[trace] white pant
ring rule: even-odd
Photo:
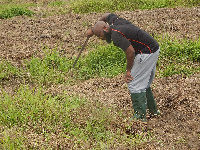
[[[135,57],[133,66],[131,70],[131,75],[133,78],[133,80],[129,83],[128,84],[128,88],[131,94],[132,93],[137,93],[146,92],[146,88],[150,87],[151,83],[152,84],[155,74],[157,59],[158,61],[159,51],[161,49],[158,49],[155,53],[147,54],[139,54]]]

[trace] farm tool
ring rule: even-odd
[[[74,68],[80,56],[86,45],[90,37],[87,37],[87,38],[83,46],[80,51],[78,56],[75,61],[72,68]]]

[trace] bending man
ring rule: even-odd
[[[105,13],[94,26],[94,28],[87,31],[86,34],[90,37],[94,35],[98,37],[103,40],[105,40],[110,44],[112,40],[114,45],[119,47],[126,53],[127,63],[125,76],[125,80],[128,85],[128,88],[131,94],[131,98],[134,110],[133,118],[140,119],[146,121],[146,109],[148,108],[151,115],[160,115],[159,111],[157,110],[157,106],[150,86],[151,86],[153,79],[155,75],[156,65],[158,59],[159,53],[159,45],[157,41],[149,34],[141,29],[137,27],[128,21],[124,19],[120,18],[115,14],[111,13]]]

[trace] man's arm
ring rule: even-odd
[[[89,29],[86,31],[86,36],[88,37],[92,37],[94,34],[93,28]],[[97,21],[102,21],[106,22],[107,16],[111,13],[106,13]]]
[[[99,20],[99,21],[103,21],[106,22],[107,16],[111,13],[105,13]]]
[[[132,79],[133,81],[133,77],[131,75],[131,71],[133,64],[135,56],[135,51],[133,47],[132,46],[131,44],[126,50],[125,53],[126,53],[127,63],[126,70],[125,79],[126,83],[129,83]]]

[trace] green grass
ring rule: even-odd
[[[55,84],[66,82],[71,80],[68,77],[66,80],[66,76],[68,76],[69,72],[73,73],[73,77],[74,79],[85,80],[96,77],[113,77],[123,72],[124,72],[126,66],[124,65],[126,64],[125,53],[120,49],[112,45],[102,46],[101,47],[100,45],[96,47],[96,50],[92,51],[87,55],[85,56],[81,56],[76,65],[74,69],[72,69],[73,64],[76,58],[75,57],[72,59],[68,59],[65,57],[60,56],[58,52],[55,50],[49,51],[51,50],[47,50],[44,58],[42,59],[33,57],[26,65],[27,70],[26,70],[31,76],[34,81],[44,84],[48,84],[57,83]]]
[[[91,51],[86,55],[80,57],[74,69],[70,70],[76,58],[70,59],[63,57],[59,56],[58,51],[54,50],[46,54],[46,57],[42,59],[37,58],[33,58],[28,64],[28,71],[32,76],[37,78],[37,80],[44,82],[49,82],[54,81],[54,83],[61,83],[65,80],[64,78],[69,72],[73,73],[73,79],[86,80],[91,78],[100,77],[113,77],[125,72],[126,64],[126,60],[125,53],[119,48],[112,45],[104,45],[92,46],[96,50]],[[158,40],[160,43],[161,50],[157,69],[158,67],[159,72],[158,76],[163,77],[170,76],[176,74],[181,74],[187,76],[199,72],[200,52],[200,40],[184,40],[171,39],[167,36],[162,40],[161,36]]]
[[[10,63],[9,62],[0,60],[0,81],[3,80],[9,80],[9,78],[13,77],[22,76],[22,74],[21,69],[18,68],[14,66]]]
[[[43,85],[60,84],[69,84],[77,80],[87,80],[91,78],[102,77],[113,77],[125,72],[126,64],[126,60],[125,53],[120,49],[111,44],[112,45],[101,45],[95,46],[91,45],[91,51],[86,55],[81,55],[74,69],[72,69],[73,64],[76,58],[70,59],[59,55],[59,52],[55,49],[53,50],[45,49],[45,58],[40,58],[34,57],[29,61],[24,64],[24,69],[17,68],[6,62],[0,62],[1,66],[0,67],[0,81],[8,80],[13,77],[28,78],[29,82],[34,83],[38,83]],[[200,61],[200,40],[186,40],[170,39],[167,35],[165,38],[161,37],[157,37],[161,47],[159,59],[157,66],[158,71],[157,76],[162,77],[171,76],[176,74],[180,74],[188,76],[192,74],[198,73],[200,69],[199,65]]]
[[[113,77],[121,73],[125,70],[126,59],[125,58],[125,53],[120,49],[112,45],[102,46],[99,45],[96,49],[97,50],[92,51],[87,55],[80,58],[77,63],[74,69],[72,69],[73,64],[76,58],[70,59],[68,59],[65,57],[60,56],[58,52],[55,50],[49,51],[51,50],[46,50],[44,59],[32,57],[31,61],[30,61],[26,63],[27,72],[31,75],[32,80],[33,80],[42,84],[49,84],[56,83],[56,84],[65,82],[70,81],[70,79],[65,77],[69,74],[69,72],[73,73],[73,78],[81,80],[85,80],[96,77]]]
[[[35,15],[36,13],[40,14],[44,14],[42,16],[44,17],[56,14],[61,14],[66,13],[69,11],[68,8],[68,4],[66,1],[58,0],[57,1],[49,0],[44,1],[42,0],[36,2],[32,1],[18,0],[12,0],[8,1],[4,1],[0,2],[0,19],[4,19],[11,18],[17,16],[25,15],[31,17]],[[30,10],[30,9],[34,8],[38,10],[38,7],[46,8],[48,10],[43,9],[40,11],[35,12]]]
[[[53,6],[64,6],[68,3],[66,1],[58,0],[48,3],[48,5]]]
[[[0,2],[0,19],[4,19],[11,18],[17,16],[25,15],[30,17],[34,15],[34,12],[28,9],[28,7],[36,7],[37,5],[32,3],[22,2],[21,2],[14,0],[15,1],[12,0],[8,1],[4,1]]]
[[[7,9],[2,11],[0,15],[0,19],[4,19],[11,18],[17,16],[23,16],[21,15],[32,16],[34,13],[33,12],[27,9],[22,8],[18,7],[13,7],[9,9]]]
[[[127,138],[127,134],[123,131],[126,128],[130,128],[130,124],[118,123],[122,126],[117,129],[115,128],[113,123],[117,123],[118,114],[113,113],[110,108],[104,106],[98,102],[91,102],[85,99],[82,99],[75,96],[70,96],[65,92],[61,95],[46,94],[42,87],[32,88],[28,87],[28,85],[21,85],[15,93],[9,94],[2,89],[3,93],[0,97],[0,125],[5,127],[0,129],[1,135],[0,137],[1,149],[44,149],[55,148],[59,145],[54,141],[61,141],[61,148],[81,148],[85,149],[94,148],[108,149],[111,147],[126,146],[130,145],[130,148],[143,143],[151,141],[152,138],[150,133],[131,135]]]
[[[40,7],[50,8],[46,10],[41,10],[41,12],[37,12],[38,14],[42,13],[44,17],[49,15],[60,14],[64,14],[69,12],[80,13],[101,12],[111,12],[122,11],[126,10],[133,11],[137,9],[141,9],[142,10],[147,9],[164,8],[169,7],[167,8],[182,7],[195,7],[200,6],[199,0],[175,0],[177,1],[171,0],[124,0],[123,2],[120,0],[112,0],[108,1],[104,0],[78,0],[80,1],[74,0],[54,0],[56,1],[50,0],[40,0],[36,2],[30,1],[26,2],[25,0],[12,0],[8,1],[4,1],[0,2],[0,15],[2,19],[7,18],[14,17],[20,15],[25,15],[32,16],[34,12],[32,12],[28,9],[30,6],[35,8]]]
[[[70,83],[73,78],[71,79],[67,77],[69,75],[67,75],[70,70],[71,69],[73,64],[73,60],[69,59],[65,57],[60,56],[57,50],[55,49],[51,50],[47,49],[44,49],[45,53],[45,57],[41,59],[42,58],[38,58],[34,57],[29,61],[25,64],[26,70],[30,75],[32,82],[36,82],[44,85],[47,84],[49,85],[53,83],[59,84],[64,83]]]
[[[176,74],[189,75],[197,73],[199,73],[200,69],[199,62],[200,64],[200,39],[195,41],[196,40],[179,39],[181,40],[175,39],[171,39],[167,36],[163,41],[161,37],[160,40],[159,40],[161,48],[161,53],[159,58],[158,65],[159,74],[158,76],[162,77],[171,76]]]
[[[76,71],[77,69],[76,75],[78,78],[83,79],[87,79],[97,77],[113,77],[123,72],[126,68],[126,59],[125,54],[121,49],[116,47],[112,44],[111,45],[101,46],[102,45],[96,46],[95,50],[90,52],[87,56],[83,57],[82,56],[75,67]]]
[[[161,37],[159,41],[163,50],[163,51],[161,59],[164,57],[168,57],[172,59],[176,59],[180,61],[190,61],[199,62],[200,64],[200,37],[198,40],[182,39],[170,39],[170,37],[166,36],[164,40],[161,40]]]
[[[171,39],[168,36],[164,37],[157,37],[160,44],[161,49],[157,68],[159,71],[157,76],[162,77],[173,76],[171,75],[180,74],[187,76],[193,74],[198,73],[200,69],[199,62],[200,64],[200,39],[195,41],[196,40],[179,39],[181,40],[175,39]],[[113,77],[120,74],[125,72],[126,64],[126,60],[125,53],[120,49],[111,44],[112,45],[100,46],[96,46],[95,50],[91,52],[86,56],[80,58],[75,69],[77,69],[76,76],[82,79],[87,79],[97,77]]]
[[[124,0],[123,2],[120,0],[113,0],[109,1],[103,0],[95,0],[97,1],[91,0],[81,0],[79,1],[72,1],[71,4],[71,9],[76,13],[80,13],[99,12],[105,12],[110,11],[108,12],[122,11],[126,10],[133,11],[136,9],[153,9],[157,8],[174,7],[192,7],[199,6],[200,4],[198,0],[175,0],[177,1],[171,0]]]

